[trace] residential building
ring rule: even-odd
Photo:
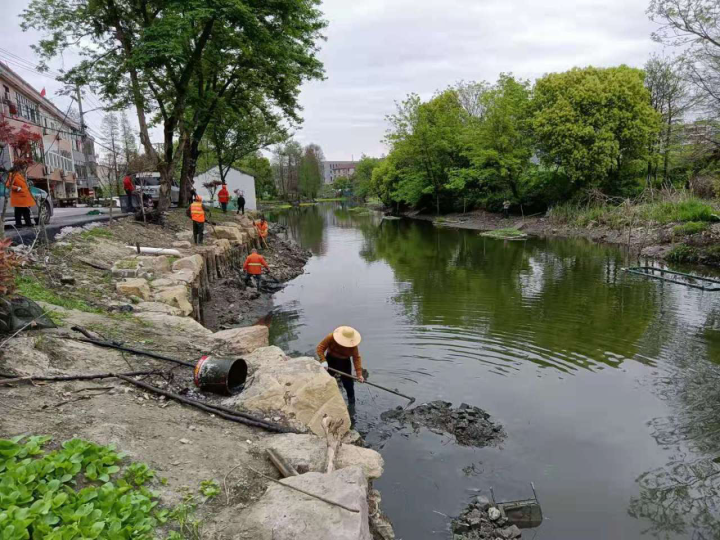
[[[77,202],[79,189],[87,195],[97,177],[94,171],[95,158],[93,138],[87,137],[83,140],[79,123],[68,115],[69,110],[64,112],[59,109],[4,63],[0,62],[0,116],[14,129],[25,128],[41,136],[41,141],[37,146],[36,163],[27,170],[27,177],[35,186],[49,192],[56,206],[73,205]],[[83,183],[79,183],[78,168],[82,174]]]
[[[252,175],[235,168],[231,168],[226,175],[226,184],[231,197],[231,203],[235,208],[236,190],[242,193],[246,201],[245,210],[257,210],[255,179]],[[202,196],[204,201],[210,201],[210,192],[203,184],[221,180],[218,166],[214,167],[206,172],[195,177],[194,181],[194,185],[198,193]],[[215,191],[215,206],[220,206],[217,202],[217,193],[219,187]]]
[[[355,172],[356,167],[358,163],[357,161],[323,161],[323,168],[324,184],[333,184],[338,178],[343,177],[348,178],[352,176]]]

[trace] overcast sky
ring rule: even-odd
[[[648,0],[464,0],[325,0],[323,9],[329,22],[321,54],[326,70],[326,80],[307,84],[302,91],[304,125],[296,138],[303,143],[315,142],[322,147],[328,159],[342,160],[366,154],[379,156],[387,151],[381,141],[386,128],[385,116],[394,110],[394,102],[414,91],[425,97],[459,80],[494,80],[500,72],[511,72],[520,77],[533,79],[548,72],[565,70],[575,66],[609,66],[623,63],[641,68],[651,52],[661,50],[649,37],[655,26],[645,15]],[[0,60],[13,59],[8,52],[33,62],[35,58],[30,46],[38,37],[20,30],[18,16],[27,3],[23,0],[2,0],[3,7],[0,22]],[[35,88],[46,87],[49,95],[63,111],[68,107],[68,98],[54,96],[60,85],[49,78],[18,69]],[[94,112],[87,116],[88,124],[98,132],[102,113]],[[84,108],[93,109],[91,98]]]

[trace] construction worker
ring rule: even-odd
[[[135,186],[132,179],[131,175],[125,175],[123,182],[123,187],[127,196],[127,208],[130,213],[134,212],[133,198],[132,197],[135,190]]]
[[[195,200],[188,208],[185,214],[193,220],[193,236],[195,244],[199,245],[203,244],[204,225],[206,218],[205,210],[202,204],[202,197],[199,195],[195,195]]]
[[[255,287],[259,289],[263,266],[268,270],[270,269],[262,255],[258,254],[256,249],[252,249],[250,254],[246,259],[243,266],[243,269],[246,273],[246,282],[250,281],[255,283]]]
[[[354,365],[355,375],[360,382],[364,382],[362,371],[362,360],[358,348],[362,338],[359,332],[350,326],[342,326],[337,328],[320,342],[316,348],[316,352],[321,362],[327,362],[328,367],[346,374],[351,375],[351,360]],[[354,407],[355,401],[354,382],[353,378],[341,376],[340,378],[347,395],[349,405]]]
[[[21,228],[23,217],[27,227],[32,227],[30,208],[36,206],[35,200],[31,193],[27,183],[22,174],[18,172],[10,172],[9,177],[5,185],[10,192],[10,204],[15,210],[15,224],[17,228]]]
[[[244,214],[246,201],[244,197],[244,192],[239,190],[235,190],[235,194],[237,195],[237,214],[239,214],[242,212],[243,216]]]
[[[260,219],[260,220],[255,222],[255,226],[262,241],[265,241],[268,235],[268,224],[263,214]]]
[[[223,213],[227,213],[227,208],[230,198],[229,192],[225,183],[223,183],[221,188],[218,194],[218,201],[220,202]]]

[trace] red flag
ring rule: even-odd
[[[41,97],[45,97],[46,95],[46,89],[43,87],[42,91],[40,93]]]

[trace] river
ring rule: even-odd
[[[511,241],[487,239],[473,231],[438,228],[427,222],[381,220],[379,215],[357,215],[339,203],[324,204],[278,212],[270,218],[287,226],[287,235],[314,253],[304,273],[274,298],[270,342],[295,353],[310,354],[319,340],[339,324],[353,325],[364,335],[360,349],[373,381],[417,397],[419,403],[438,399],[481,407],[505,427],[507,438],[498,448],[460,448],[450,437],[428,432],[400,431],[389,437],[379,414],[406,401],[364,386],[358,388],[357,427],[385,458],[386,472],[376,483],[399,540],[452,539],[447,516],[458,515],[472,497],[493,487],[498,501],[531,497],[533,481],[546,518],[541,527],[524,532],[523,538],[562,540],[624,538],[720,538],[719,510],[720,464],[720,295],[624,274],[627,258],[620,249],[579,240],[534,239]]]

